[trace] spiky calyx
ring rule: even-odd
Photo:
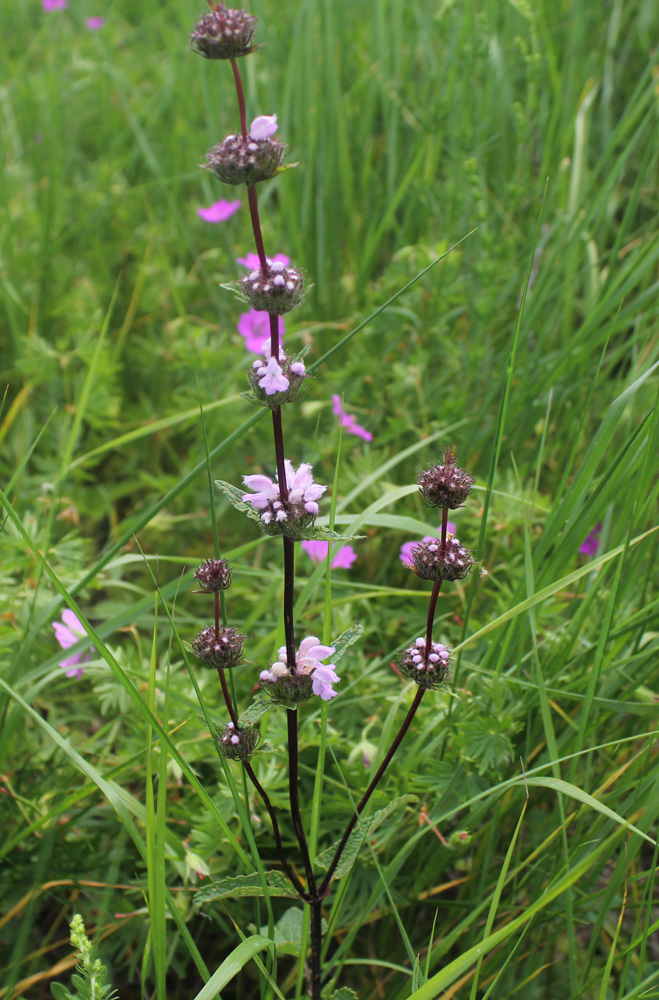
[[[401,673],[425,689],[436,688],[450,680],[450,652],[447,647],[440,643],[432,642],[427,659],[425,654],[426,638],[418,637],[413,645],[409,647],[400,654],[397,663]]]
[[[273,138],[255,139],[248,135],[244,138],[240,135],[230,135],[210,150],[206,156],[206,163],[202,165],[211,171],[221,182],[233,185],[247,184],[252,185],[273,178],[284,162],[286,146]]]
[[[474,560],[469,550],[456,538],[447,536],[444,548],[440,538],[431,539],[419,543],[412,548],[411,554],[414,572],[422,579],[434,581],[454,581],[466,577],[474,565]]]
[[[268,264],[266,269],[254,270],[240,280],[240,288],[248,303],[256,310],[278,315],[287,313],[300,303],[304,297],[304,282],[302,274],[297,268],[286,266],[281,262],[275,261]]]
[[[418,482],[419,488],[426,503],[430,506],[446,508],[453,510],[462,506],[470,493],[473,485],[473,478],[455,465],[455,454],[451,448],[446,448],[443,464],[435,465],[424,471],[419,475]]]
[[[311,698],[313,693],[311,676],[307,674],[294,674],[284,673],[273,681],[261,679],[262,690],[275,702],[293,708]]]
[[[243,10],[228,8],[222,3],[209,0],[210,11],[201,17],[194,27],[190,37],[190,43],[193,50],[207,59],[231,59],[250,54],[255,48],[252,43],[255,29],[258,19]]]
[[[229,562],[223,559],[208,559],[196,569],[193,580],[198,583],[201,591],[205,593],[215,593],[229,588],[231,584],[231,568]]]
[[[243,644],[245,636],[236,629],[231,627],[220,628],[216,635],[215,627],[211,626],[199,631],[190,644],[192,649],[205,665],[213,669],[229,669],[237,665],[242,659]]]
[[[218,744],[220,751],[225,758],[244,761],[249,760],[257,747],[260,739],[259,731],[251,727],[240,727],[230,722],[223,728],[218,730]]]

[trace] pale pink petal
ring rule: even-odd
[[[252,139],[258,140],[267,139],[277,131],[277,115],[267,116],[269,115],[262,115],[255,118],[250,125],[249,134]]]
[[[240,208],[241,204],[240,200],[228,201],[223,199],[206,208],[199,208],[197,211],[198,216],[208,223],[219,223],[225,221],[233,215]]]
[[[348,569],[357,558],[357,556],[352,546],[345,546],[340,548],[331,562],[331,569],[343,568]]]

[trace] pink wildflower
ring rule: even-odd
[[[579,553],[580,553],[586,556],[594,556],[596,553],[600,543],[599,537],[602,527],[601,522],[598,522],[593,530],[590,532],[585,540],[579,548]]]
[[[267,139],[276,132],[278,128],[277,121],[277,114],[271,116],[263,115],[256,117],[252,122],[249,129],[249,134],[252,139],[257,140]]]
[[[219,201],[215,202],[207,208],[199,208],[197,211],[198,216],[208,223],[219,223],[225,221],[233,215],[241,206],[240,200],[229,201],[222,199]]]
[[[261,354],[264,341],[270,337],[269,314],[266,312],[258,311],[250,308],[248,312],[240,315],[238,323],[238,332],[245,338],[247,350],[253,353]],[[282,346],[285,329],[283,318],[278,316],[279,340]]]
[[[67,0],[42,0],[42,7],[44,11],[50,11],[67,8]]]
[[[237,258],[237,262],[246,268],[250,271],[257,270],[260,268],[260,260],[257,253],[248,252],[245,258]],[[269,263],[281,262],[286,268],[290,263],[290,258],[284,254],[277,254],[271,258],[266,258]]]
[[[373,435],[365,428],[357,423],[354,417],[346,413],[343,409],[341,397],[336,394],[332,396],[333,410],[334,415],[341,418],[342,426],[346,428],[348,432],[360,437],[369,442],[372,441]]]
[[[321,540],[302,540],[301,545],[314,563],[320,562],[327,557],[329,542]],[[357,556],[352,546],[343,546],[336,553],[330,565],[330,569],[348,569],[357,558]]]
[[[65,650],[74,645],[87,635],[84,628],[73,611],[67,608],[62,612],[62,622],[53,622],[57,642]],[[66,671],[67,676],[79,679],[83,676],[84,670],[79,664],[89,661],[89,654],[78,653],[59,661],[59,666]]]
[[[86,19],[86,25],[87,29],[91,31],[95,31],[100,29],[104,26],[105,22],[105,18],[100,16],[93,16]]]

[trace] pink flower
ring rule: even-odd
[[[268,116],[264,115],[255,118],[252,122],[249,129],[249,134],[252,139],[258,140],[267,139],[277,131],[277,115]]]
[[[600,543],[599,537],[602,527],[601,522],[598,522],[595,528],[590,532],[585,540],[579,548],[579,553],[588,556],[594,556],[596,553]]]
[[[62,614],[62,622],[54,622],[53,627],[55,631],[55,636],[62,649],[67,649],[75,644],[86,635],[85,629],[79,621],[73,611],[65,609]],[[82,678],[84,672],[83,668],[77,665],[91,660],[89,654],[78,653],[59,661],[59,666],[66,671],[68,677]]]
[[[335,663],[324,664],[320,661],[332,655],[335,651],[334,647],[322,645],[316,636],[307,636],[300,644],[296,657],[296,675],[311,675],[313,693],[320,696],[324,700],[329,700],[338,694],[333,690],[332,685],[340,680],[335,671]],[[278,659],[269,670],[261,671],[260,680],[266,684],[275,684],[282,678],[291,675],[288,669],[286,647],[279,648]]]
[[[270,356],[266,363],[260,362],[254,362],[255,369],[259,377],[259,386],[265,391],[266,395],[273,395],[279,392],[283,392],[287,390],[289,386],[289,381],[284,375],[281,366],[275,358]]]
[[[219,223],[225,221],[233,215],[241,206],[240,200],[228,201],[223,199],[214,203],[207,208],[199,208],[197,211],[198,216],[208,223]]]
[[[255,310],[251,307],[249,311],[240,315],[238,323],[238,332],[245,338],[247,350],[261,355],[263,343],[270,337],[269,313]],[[280,315],[278,319],[279,337],[280,346],[282,344],[285,328],[283,319]]]
[[[237,258],[237,262],[245,267],[250,271],[257,270],[260,268],[260,260],[258,254],[252,252],[248,252],[245,258]],[[271,258],[266,258],[267,262],[271,264],[277,262],[281,262],[286,268],[290,263],[290,258],[283,254],[277,254]]]
[[[86,25],[87,29],[91,31],[95,31],[100,29],[104,26],[105,22],[105,18],[100,16],[94,16],[86,19]]]
[[[314,483],[312,476],[312,466],[308,463],[302,463],[296,471],[289,459],[285,459],[284,463],[288,496],[288,508],[293,512],[298,511],[315,516],[319,509],[317,502],[326,490],[326,486]],[[243,502],[249,503],[255,511],[260,512],[260,519],[266,524],[288,520],[288,513],[281,502],[279,484],[264,475],[243,476],[243,483],[254,493],[242,495]]]
[[[314,563],[320,562],[327,557],[329,542],[320,540],[302,540],[301,545]],[[330,565],[331,569],[343,568],[348,569],[357,558],[357,556],[352,546],[343,546],[336,553]]]
[[[67,8],[67,0],[42,0],[42,7],[44,11],[50,11]]]
[[[355,418],[344,412],[342,404],[341,397],[336,394],[332,396],[333,410],[333,414],[341,419],[342,426],[346,428],[350,433],[360,437],[369,442],[372,441],[373,435],[365,428],[357,423]]]
[[[402,544],[400,550],[400,559],[407,568],[412,568],[413,564],[413,560],[412,553],[415,547],[420,543],[416,540]],[[456,526],[453,522],[447,521],[447,535],[454,535],[456,531]],[[438,536],[423,536],[422,542],[435,542],[442,529],[438,527]]]

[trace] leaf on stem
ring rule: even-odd
[[[372,835],[379,826],[401,805],[407,806],[418,801],[417,796],[410,794],[406,794],[393,800],[384,807],[365,820],[360,820],[348,839],[333,877],[335,879],[341,878],[351,869],[355,862],[364,839]],[[333,859],[340,841],[337,840],[331,847],[321,852],[315,859],[315,864],[322,870],[328,870]]]
[[[343,656],[349,646],[353,644],[359,640],[363,633],[363,628],[359,622],[355,623],[338,636],[332,643],[334,650],[332,658],[335,663]]]
[[[194,905],[196,910],[206,903],[226,898],[249,897],[264,897],[264,892],[261,876],[257,873],[232,877],[226,877],[212,883],[198,890],[194,895]],[[281,871],[267,871],[265,875],[265,882],[268,888],[270,896],[297,898],[297,894],[288,879]]]

